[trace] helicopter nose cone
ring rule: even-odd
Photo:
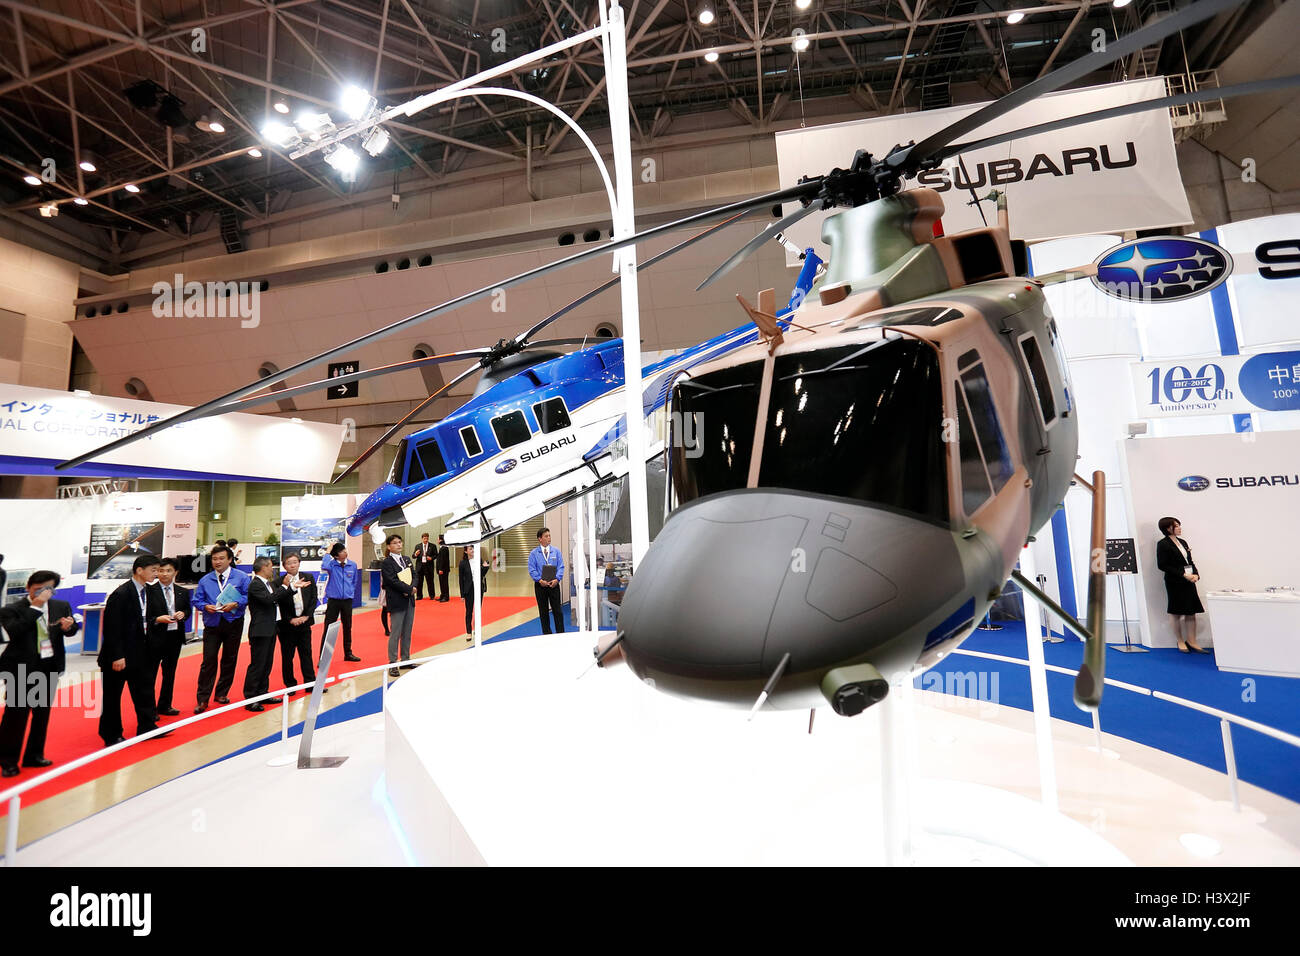
[[[787,651],[792,658],[769,703],[802,708],[822,702],[820,679],[832,667],[869,660],[884,675],[914,664],[922,648],[946,638],[945,631],[967,624],[975,610],[965,598],[967,578],[957,538],[947,527],[904,514],[840,500],[762,489],[715,494],[684,507],[671,516],[630,582],[620,611],[619,626],[625,658],[639,676],[667,692],[750,706]]]
[[[384,526],[404,524],[405,520],[401,513],[403,489],[398,486],[386,482],[364,499],[364,500],[347,524],[347,535],[356,536],[363,534],[366,528],[377,520]]]

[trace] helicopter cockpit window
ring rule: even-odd
[[[482,453],[482,447],[476,432],[476,428],[472,425],[460,428],[459,433],[466,452],[469,457],[476,457]]]
[[[673,420],[680,418],[682,435],[673,435],[671,441],[671,472],[674,492],[680,505],[702,496],[745,487],[749,469],[763,363],[751,362],[692,378],[683,378],[674,386],[672,398]]]
[[[959,374],[962,394],[965,398],[972,432],[977,441],[993,492],[999,491],[1011,477],[1013,470],[1009,453],[998,418],[989,383],[982,362],[978,362],[978,353],[971,351],[959,358],[959,368],[966,363],[969,356],[974,356],[977,363],[969,368],[962,368]]]
[[[992,496],[992,488],[960,384],[956,384],[954,388],[958,428],[958,442],[963,508],[967,515],[973,514],[982,504]]]
[[[1065,399],[1063,414],[1068,415],[1072,408],[1071,387],[1071,382],[1067,360],[1060,340],[1058,327],[1054,319],[1050,319],[1048,324],[1049,348],[1055,358],[1062,377],[1064,398]]]
[[[1056,419],[1055,403],[1043,356],[1035,336],[1031,332],[1020,339],[1021,351],[1031,376],[1041,412],[1044,425],[1051,425]]]
[[[491,420],[491,426],[500,448],[504,449],[529,440],[532,434],[522,411],[517,410]]]
[[[412,452],[405,484],[409,485],[437,477],[445,473],[447,469],[442,453],[435,439],[427,439],[416,446]]]
[[[562,398],[558,397],[533,405],[533,410],[542,433],[549,433],[569,427],[571,423],[566,407]]]
[[[930,345],[911,339],[892,338],[776,358],[759,485],[848,498],[914,513],[939,522],[948,521],[946,452],[942,439],[943,404],[941,376],[937,354]]]
[[[403,438],[400,442],[388,476],[388,483],[395,485],[405,484],[402,480],[402,470],[404,466],[409,445],[408,439]]]

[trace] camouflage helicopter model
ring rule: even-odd
[[[600,663],[620,658],[659,691],[744,707],[807,708],[829,703],[840,715],[855,715],[886,696],[891,675],[923,669],[971,633],[1011,576],[1039,601],[1051,602],[1013,569],[1030,538],[1061,505],[1077,469],[1078,426],[1066,361],[1040,279],[1026,279],[1008,229],[1003,196],[998,223],[946,237],[942,232],[943,201],[931,188],[901,189],[902,180],[973,148],[1103,117],[1094,113],[965,144],[957,138],[1031,98],[1212,12],[1213,3],[1196,3],[1001,99],[915,145],[896,147],[882,159],[860,150],[850,169],[800,181],[802,209],[769,227],[776,231],[819,208],[843,207],[823,223],[822,239],[832,248],[829,267],[786,329],[681,374],[672,388],[669,419],[693,426],[693,453],[669,441],[669,516],[626,589],[614,638],[594,649]],[[1077,706],[1091,711],[1099,704],[1104,674],[1104,578],[1093,568],[1087,631],[1051,606],[1088,643],[1074,693]],[[1094,491],[1093,545],[1104,538],[1104,484]],[[1112,115],[1173,105],[1169,98],[1103,112]],[[723,274],[755,246],[751,242],[705,281]]]

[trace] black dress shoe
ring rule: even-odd
[[[32,759],[24,759],[22,766],[26,767],[39,768],[49,767],[53,765],[53,761],[43,757]]]
[[[125,742],[125,738],[120,735],[114,739],[110,741],[106,741],[105,744],[106,747],[110,747]]]
[[[204,712],[208,709],[208,705],[205,703],[196,706],[194,710],[194,714],[199,714]]]
[[[348,662],[358,662],[362,661],[360,657],[350,653],[346,653],[344,660]]]
[[[265,710],[264,704],[259,703],[254,703],[245,706],[245,709],[252,712],[261,712]]]
[[[21,773],[19,766],[15,765],[6,765],[0,768],[0,777],[4,777],[7,778],[17,776]]]
[[[160,709],[156,712],[161,716],[178,716],[180,712],[177,709],[170,707],[164,709]]]
[[[417,665],[409,663],[401,665],[400,670],[407,670],[415,668]]]
[[[398,668],[394,667],[388,669],[388,676],[396,678],[400,676],[400,672]]]
[[[227,705],[230,703],[230,699],[227,697],[216,697],[216,703],[220,705]]]

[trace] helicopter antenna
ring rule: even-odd
[[[959,167],[962,174],[967,180],[971,200],[967,205],[974,205],[979,213],[984,226],[988,227],[988,221],[982,208],[980,197],[977,196],[973,183],[964,163],[964,156],[959,153],[958,158]]]
[[[763,689],[749,713],[746,721],[752,721],[753,716],[762,708],[782,676],[789,663],[791,656],[790,652],[786,652],[778,663],[776,668],[766,683]]]

